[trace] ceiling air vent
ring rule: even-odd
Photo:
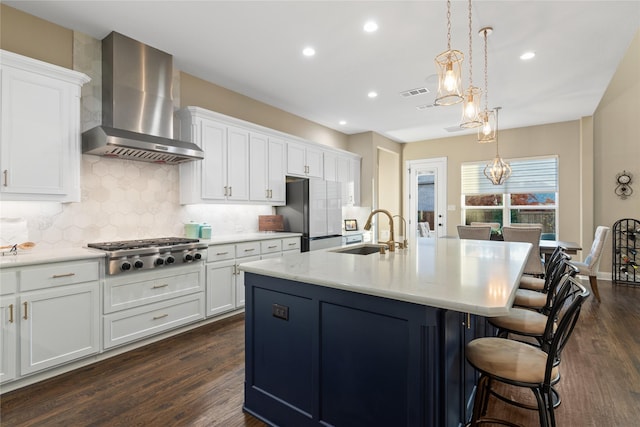
[[[422,88],[417,88],[404,91],[400,93],[401,95],[402,96],[406,98],[425,94],[430,93],[429,89],[428,89],[424,87],[420,87]]]

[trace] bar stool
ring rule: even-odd
[[[589,295],[589,293],[575,278],[570,277],[563,284],[563,298],[554,305],[550,316],[559,320],[551,335],[546,351],[526,343],[498,337],[480,338],[473,340],[466,345],[466,359],[480,374],[470,426],[476,426],[481,423],[492,423],[515,426],[515,424],[502,420],[486,417],[489,397],[493,396],[507,403],[523,408],[537,410],[541,427],[556,426],[553,400],[552,385],[558,380],[560,375],[558,361],[562,352],[576,325],[583,302]],[[538,404],[534,407],[511,399],[498,393],[491,385],[495,381],[531,389]]]
[[[544,266],[545,269],[544,278],[527,275],[522,276],[519,283],[519,289],[527,289],[537,291],[543,291],[551,270],[557,266],[557,264],[561,259],[569,260],[570,256],[566,254],[566,248],[561,246],[557,246],[549,257]]]
[[[550,268],[550,271],[546,274],[543,290],[537,291],[526,289],[517,289],[513,304],[514,306],[527,308],[538,311],[544,314],[548,314],[552,301],[554,289],[558,284],[561,277],[565,270],[571,270],[573,275],[577,274],[577,268],[568,263],[568,255],[562,258],[559,258],[557,263]]]

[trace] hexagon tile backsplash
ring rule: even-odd
[[[102,158],[97,156],[82,155],[81,184],[82,198],[80,203],[28,202],[0,202],[0,216],[4,218],[24,218],[27,222],[29,240],[35,242],[39,249],[82,247],[91,242],[163,237],[184,237],[184,225],[192,221],[209,223],[212,227],[212,236],[258,231],[258,215],[272,215],[274,210],[271,206],[214,204],[210,205],[179,205],[179,170],[177,165],[163,165],[127,160]]]

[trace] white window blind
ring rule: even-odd
[[[461,167],[462,173],[462,194],[469,195],[505,193],[546,193],[558,191],[558,160],[556,156],[541,158],[508,160],[512,170],[512,176],[502,185],[493,185],[489,179],[484,175],[485,162],[463,163]]]

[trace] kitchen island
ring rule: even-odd
[[[420,239],[417,247],[382,254],[354,255],[327,250],[303,253],[279,259],[258,261],[244,264],[246,293],[246,333],[245,410],[271,425],[284,426],[457,426],[464,423],[468,417],[476,375],[464,359],[464,346],[469,340],[487,333],[485,318],[509,313],[531,244],[522,243],[445,239]]]

